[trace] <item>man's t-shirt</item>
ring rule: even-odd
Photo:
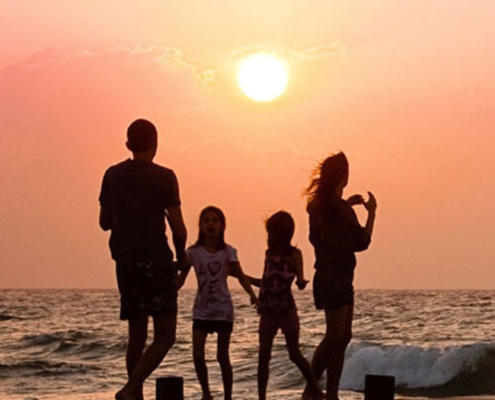
[[[180,199],[177,179],[173,171],[149,161],[129,159],[109,168],[104,175],[99,199],[101,206],[107,209],[113,217],[113,225],[111,229],[110,246],[112,256],[115,260],[122,259],[130,259],[155,257],[168,259],[172,261],[173,256],[167,241],[165,233],[165,210],[170,207],[180,205]]]
[[[233,305],[229,289],[228,290],[227,280],[229,273],[229,262],[238,262],[236,249],[227,244],[225,249],[220,250],[213,254],[209,253],[201,246],[192,246],[187,249],[187,254],[195,270],[198,284],[198,289],[193,309],[193,319],[208,320],[219,320],[233,322]]]

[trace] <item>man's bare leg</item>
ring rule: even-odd
[[[142,387],[145,380],[159,365],[175,342],[176,326],[176,322],[177,316],[174,314],[169,316],[157,316],[153,317],[154,329],[154,337],[153,341],[150,345],[144,352],[138,363],[135,367],[128,381],[120,391],[116,395],[116,400],[140,400],[142,397]]]
[[[126,357],[126,363],[128,378],[130,378],[132,374],[143,354],[146,343],[148,330],[148,315],[140,315],[129,318],[128,323],[128,341]],[[143,400],[143,396],[138,396],[136,400]]]

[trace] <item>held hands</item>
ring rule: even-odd
[[[258,297],[254,294],[251,294],[250,297],[250,301],[251,305],[253,305],[255,309],[258,309],[259,305],[259,301]]]
[[[296,284],[299,290],[304,290],[306,288],[307,284],[310,281],[303,279],[302,280],[298,280],[297,279]]]
[[[187,270],[191,265],[190,261],[189,261],[188,257],[185,256],[180,258],[174,263],[177,269],[177,270],[182,271]]]

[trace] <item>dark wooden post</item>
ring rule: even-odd
[[[365,393],[364,400],[394,400],[395,383],[395,379],[393,376],[375,375],[365,375]]]
[[[167,376],[167,377],[156,378],[156,400],[184,400],[183,389],[183,377]]]

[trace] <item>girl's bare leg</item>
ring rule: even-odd
[[[208,375],[205,357],[205,344],[208,333],[206,330],[200,329],[193,329],[193,356],[196,373],[202,389],[203,395],[202,400],[212,400],[212,398],[209,387],[208,379]]]
[[[269,365],[270,361],[273,342],[276,333],[265,333],[259,332],[259,350],[258,373],[258,390],[259,400],[266,400],[267,387],[269,376]]]
[[[319,387],[317,381],[310,364],[302,354],[300,350],[299,343],[299,331],[296,331],[285,334],[286,342],[290,357],[291,361],[295,363],[302,373],[306,380],[309,391],[313,400],[323,400],[323,392]]]
[[[223,383],[224,389],[224,400],[232,400],[233,375],[229,355],[229,349],[231,333],[229,332],[218,332],[217,353],[217,359],[220,365],[221,369]]]

